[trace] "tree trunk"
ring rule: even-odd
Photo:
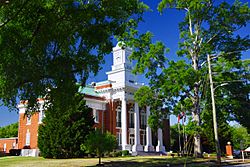
[[[194,136],[194,153],[195,157],[202,157],[201,141],[199,132],[196,132]],[[194,121],[198,122],[197,123],[197,126],[200,126],[200,113],[193,113],[193,115]]]
[[[201,120],[200,119],[200,98],[199,93],[200,83],[197,81],[194,86],[194,97],[193,106],[194,108],[192,113],[193,115],[193,120],[196,121],[198,127],[200,127]],[[196,132],[194,136],[194,153],[195,157],[202,157],[201,141],[199,132]],[[193,65],[193,69],[197,71],[199,70],[198,65],[198,57],[197,55],[193,55],[192,57]]]
[[[99,167],[101,164],[101,155],[99,155]]]

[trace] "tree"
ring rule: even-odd
[[[85,101],[83,99],[83,95],[78,94],[73,97],[71,104],[67,105],[63,104],[62,98],[51,99],[53,106],[48,108],[45,113],[46,117],[43,120],[43,124],[39,126],[38,141],[38,146],[41,152],[41,155],[46,158],[68,158],[79,157],[83,156],[84,152],[80,150],[80,145],[85,142],[86,137],[93,129],[94,122],[92,114],[92,110],[85,105]]]
[[[150,85],[152,89],[161,99],[165,106],[175,113],[182,111],[188,111],[192,113],[193,121],[199,126],[202,124],[200,114],[202,109],[200,104],[207,100],[203,98],[208,90],[206,85],[207,81],[207,70],[206,66],[202,65],[207,59],[207,55],[211,55],[217,57],[218,63],[222,63],[224,70],[217,73],[222,72],[223,77],[220,77],[220,81],[229,81],[239,74],[239,78],[244,78],[243,71],[243,64],[241,60],[241,52],[249,49],[249,36],[242,37],[237,34],[237,31],[248,23],[250,16],[249,8],[247,4],[242,4],[237,0],[231,5],[226,2],[216,4],[211,0],[162,0],[158,6],[158,11],[163,12],[164,8],[182,10],[186,14],[182,22],[179,23],[180,39],[179,48],[177,55],[186,59],[178,61],[166,61],[164,44],[160,42],[152,43],[152,34],[149,32],[139,35],[138,31],[134,30],[120,38],[126,40],[128,45],[136,49],[130,58],[138,61],[133,72],[146,73],[146,77],[150,79]],[[194,152],[197,157],[202,155],[200,136],[199,132],[195,132],[195,137]],[[233,98],[238,107],[243,103],[249,106],[249,94],[243,98]],[[238,121],[243,121],[242,114],[249,112],[242,110],[238,113],[232,106],[230,112],[234,113]],[[249,87],[247,83],[237,83],[233,85],[242,90]],[[210,103],[204,103],[207,105]],[[160,113],[158,115],[162,117]]]
[[[69,0],[65,1],[49,0],[43,0],[39,1],[31,0],[13,0],[0,4],[0,48],[1,52],[0,63],[0,98],[6,106],[16,108],[16,98],[30,101],[28,111],[34,111],[32,106],[37,105],[36,100],[39,97],[45,97],[49,90],[63,87],[62,91],[75,91],[74,84],[78,81],[84,85],[90,72],[96,73],[100,68],[99,64],[103,62],[103,56],[111,52],[112,48],[112,43],[114,36],[118,36],[133,27],[136,27],[141,18],[142,14],[147,8],[143,3],[136,0],[125,0],[121,2],[114,0]],[[74,96],[74,92],[68,94]]]
[[[104,153],[113,151],[117,146],[116,139],[116,137],[110,133],[109,132],[103,133],[98,129],[95,131],[94,131],[87,136],[87,139],[84,144],[81,145],[81,149],[88,152],[89,153],[95,153],[99,158],[99,166],[101,163],[101,157],[102,157]]]
[[[0,127],[0,138],[4,138],[17,137],[18,135],[18,123],[14,123],[7,126],[3,127]]]
[[[250,135],[247,131],[247,129],[239,125],[234,125],[232,128],[232,144],[234,149],[239,150],[246,149],[250,144]]]
[[[210,106],[210,110],[203,110],[201,117],[203,121],[202,122],[201,126],[203,137],[204,139],[205,137],[207,142],[204,151],[209,152],[216,151],[215,148],[214,133],[213,122],[211,108]],[[227,121],[227,119],[228,113],[222,112],[218,107],[217,117],[218,117],[217,121],[218,125],[218,132],[219,136],[218,136],[220,143],[220,150],[225,153],[225,146],[226,146],[228,141],[231,141],[232,137],[232,133],[231,128]]]
[[[151,88],[147,86],[143,86],[135,92],[134,97],[135,101],[137,101],[139,105],[139,106],[143,107],[144,106],[150,106],[150,112],[154,114],[151,114],[148,119],[148,123],[154,132],[157,132],[158,127],[162,127],[162,121],[158,121],[160,120],[159,115],[165,114],[169,111],[165,110],[162,110],[162,101],[161,97],[156,94]],[[164,113],[161,113],[162,112]]]

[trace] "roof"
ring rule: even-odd
[[[249,146],[246,150],[245,148],[245,152],[250,152],[250,148]]]
[[[0,138],[0,140],[15,140],[19,138],[17,137],[12,137],[8,138]]]
[[[96,85],[97,86],[105,85],[112,84],[112,81],[106,80],[105,81],[97,82]]]
[[[88,85],[84,87],[80,86],[78,90],[79,93],[85,94],[93,96],[98,96],[99,97],[100,96],[99,93],[96,92],[93,86],[89,85]]]

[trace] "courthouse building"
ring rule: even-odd
[[[107,80],[105,81],[93,83],[84,87],[80,87],[78,91],[85,95],[86,105],[93,109],[93,115],[95,118],[96,127],[97,127],[104,131],[108,131],[117,137],[117,142],[120,149],[124,150],[128,150],[133,153],[143,152],[165,152],[165,148],[169,149],[170,137],[169,119],[167,118],[163,121],[164,127],[163,129],[158,129],[158,131],[153,133],[147,123],[148,116],[150,115],[150,106],[139,107],[137,102],[134,99],[134,92],[144,84],[138,82],[135,75],[131,73],[132,68],[132,64],[128,57],[132,51],[130,48],[121,48],[118,44],[113,49],[113,63],[111,71],[107,72]],[[30,117],[25,117],[25,104],[20,103],[18,107],[19,109],[19,120],[18,143],[18,148],[23,150],[21,155],[26,155],[37,156],[39,151],[37,145],[38,131],[39,123],[40,125],[45,114],[44,108],[40,108],[38,113],[35,114]],[[43,99],[39,99],[39,103],[43,103]]]

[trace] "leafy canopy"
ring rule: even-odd
[[[101,162],[101,158],[104,153],[108,153],[112,151],[117,147],[117,143],[116,138],[115,136],[108,132],[102,133],[101,130],[98,129],[92,132],[88,135],[86,140],[85,143],[81,145],[81,149],[87,152],[88,153],[92,153],[96,154],[99,158],[99,165]]]
[[[199,127],[202,122],[200,113],[207,105],[211,105],[210,101],[207,97],[209,91],[208,82],[207,68],[205,64],[208,55],[217,57],[217,68],[213,72],[222,74],[212,77],[216,77],[215,82],[218,81],[217,86],[224,82],[233,82],[235,79],[243,81],[233,84],[224,92],[220,92],[222,97],[226,97],[227,105],[223,105],[223,110],[228,110],[231,114],[231,119],[235,119],[249,128],[249,122],[246,122],[246,118],[241,117],[244,115],[249,116],[249,107],[250,103],[249,96],[249,71],[249,66],[244,65],[245,63],[241,61],[241,52],[249,49],[250,43],[249,36],[240,36],[237,31],[249,23],[250,15],[250,10],[247,4],[243,4],[237,0],[232,4],[225,2],[220,3],[210,0],[162,0],[158,6],[158,10],[163,13],[165,9],[173,9],[185,11],[184,19],[179,24],[180,39],[179,44],[179,48],[176,54],[184,59],[179,61],[174,61],[168,60],[165,54],[168,51],[162,42],[157,41],[153,44],[152,37],[153,35],[149,32],[142,34],[135,30],[120,38],[126,40],[128,45],[136,48],[130,58],[138,61],[136,66],[133,72],[140,73],[145,73],[145,75],[150,81],[150,86],[152,90],[162,102],[154,109],[156,110],[161,107],[165,107],[177,114],[185,110],[188,115],[192,113],[193,119]],[[195,153],[201,154],[199,131],[195,133]],[[154,113],[155,122],[159,121],[167,113],[159,112]],[[246,107],[244,111],[241,106]]]
[[[126,43],[136,48],[130,58],[138,61],[134,71],[140,73],[145,72],[146,77],[150,79],[150,86],[157,95],[161,97],[163,103],[176,113],[180,112],[180,110],[189,111],[198,116],[200,112],[204,98],[209,90],[208,87],[207,69],[206,65],[201,66],[206,60],[208,54],[214,56],[220,56],[217,62],[222,68],[216,68],[213,70],[219,73],[216,77],[215,81],[224,82],[236,80],[245,81],[233,84],[242,94],[246,98],[235,98],[238,104],[243,104],[249,105],[249,98],[247,95],[248,91],[243,94],[244,90],[249,90],[248,82],[244,82],[249,80],[249,72],[247,72],[248,67],[241,59],[241,51],[248,50],[250,41],[248,36],[239,36],[237,32],[240,28],[246,26],[249,21],[250,15],[250,10],[247,4],[243,4],[236,0],[232,5],[225,2],[217,4],[210,0],[163,0],[158,4],[158,9],[161,13],[167,8],[171,8],[185,11],[186,14],[182,22],[179,23],[180,36],[179,49],[176,54],[181,57],[185,57],[185,60],[175,61],[168,60],[165,54],[168,51],[162,42],[156,42],[153,45],[152,37],[153,35],[149,32],[139,35],[139,31],[133,31],[122,38],[129,41]],[[240,115],[248,111],[238,113],[234,104],[234,110],[232,106],[230,111],[234,116],[236,120],[241,122],[246,123]],[[232,94],[232,90],[228,87],[227,92]]]
[[[0,128],[0,138],[4,138],[17,137],[18,135],[18,123],[14,123],[7,126],[1,127]]]
[[[143,3],[136,0],[125,0],[121,2],[114,0],[69,0],[65,1],[49,0],[42,0],[38,1],[32,0],[13,0],[8,3],[0,5],[0,48],[1,52],[0,63],[0,98],[6,106],[12,107],[16,107],[16,98],[28,100],[31,106],[35,104],[37,97],[45,97],[50,89],[61,87],[61,91],[73,91],[74,84],[78,81],[84,84],[90,72],[96,73],[100,68],[99,64],[103,62],[103,56],[111,52],[112,48],[112,44],[114,36],[118,36],[127,31],[132,27],[136,27],[141,18],[142,14],[147,8]]]

